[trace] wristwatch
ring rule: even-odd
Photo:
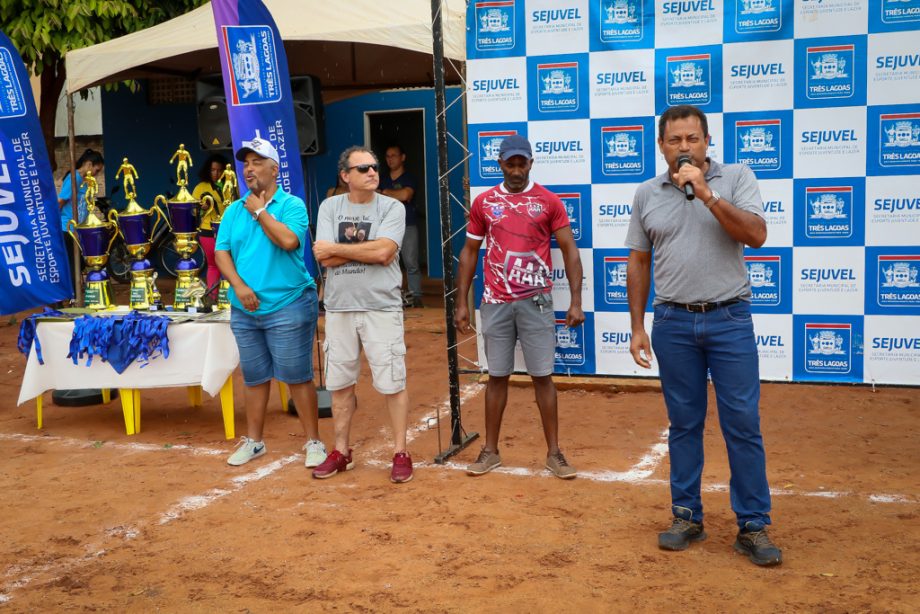
[[[253,212],[254,219],[258,220],[259,216],[266,210],[266,207],[261,207]]]
[[[715,190],[711,190],[711,198],[704,203],[704,204],[707,209],[711,209],[716,203],[718,201],[721,199],[721,195]]]

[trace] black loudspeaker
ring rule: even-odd
[[[232,148],[232,141],[221,75],[204,76],[196,82],[196,94],[199,138],[201,149],[206,150],[224,150]]]
[[[308,156],[323,154],[326,150],[325,136],[324,113],[321,96],[321,82],[316,76],[299,76],[291,78],[291,87],[295,119],[301,155]],[[232,143],[221,74],[201,77],[196,85],[199,140],[202,150],[210,150],[231,149]]]
[[[291,80],[291,87],[295,118],[298,134],[298,141],[302,155],[309,156],[322,154],[326,152],[325,125],[324,110],[321,95],[321,84],[319,78],[311,75],[294,77]]]

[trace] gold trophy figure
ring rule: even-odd
[[[84,175],[84,180],[80,187],[86,187],[84,199],[87,206],[87,210],[91,213],[96,214],[95,210],[95,199],[98,192],[98,185],[96,180],[91,171],[87,171]]]
[[[177,186],[184,187],[188,185],[188,169],[193,163],[190,153],[184,148],[184,144],[180,144],[179,147],[170,159],[168,163],[172,164],[174,160],[178,159],[176,171],[177,173]]]
[[[234,200],[239,197],[237,175],[232,169],[232,164],[227,164],[226,167],[218,181],[222,186],[223,210]]]
[[[227,164],[225,170],[217,182],[222,183],[222,206],[220,207],[221,217],[223,212],[238,196],[238,183],[236,174],[233,170],[232,164]],[[217,304],[216,309],[220,310],[229,309],[230,305],[227,294],[230,286],[228,281],[221,276],[219,284]],[[221,219],[221,218],[211,222],[215,237],[218,235]]]
[[[122,164],[117,171],[115,177],[116,181],[118,179],[120,174],[122,174],[125,194],[129,202],[134,201],[136,197],[135,184],[135,180],[139,178],[136,168],[131,164],[129,162],[127,157],[125,157]]]

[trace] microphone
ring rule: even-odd
[[[695,199],[695,192],[692,184],[688,182],[689,183],[684,184],[683,189],[684,192],[688,201],[691,201]],[[680,169],[683,165],[687,164],[691,164],[691,157],[685,154],[678,157],[677,168]]]

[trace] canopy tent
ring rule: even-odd
[[[318,75],[325,90],[360,90],[415,86],[429,86],[433,83],[431,9],[431,0],[403,0],[387,3],[359,0],[344,2],[324,0],[263,0],[275,20],[285,44],[291,75]],[[181,76],[194,79],[202,75],[221,73],[212,8],[209,3],[186,14],[150,28],[66,54],[67,92],[72,93],[95,85],[129,79]],[[444,33],[444,58],[457,61],[465,60],[465,0],[446,0],[442,18]],[[447,62],[444,75],[449,83],[460,80],[456,70]]]

